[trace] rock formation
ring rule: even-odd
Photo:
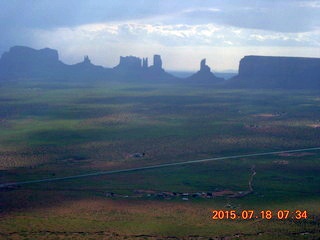
[[[92,64],[91,61],[87,55],[85,56],[84,57],[83,63],[87,65],[90,64]]]
[[[59,60],[58,52],[55,50],[47,48],[38,50],[22,46],[15,46],[3,54],[0,60],[0,80],[26,78],[35,78],[61,80],[68,80],[91,79],[102,78],[111,71],[108,69],[98,66],[92,64],[88,56],[85,56],[83,62],[72,65],[65,64]]]
[[[180,81],[180,79],[166,72],[162,67],[161,55],[154,55],[153,60],[153,65],[148,66],[148,58],[143,58],[143,59],[133,56],[120,57],[119,64],[113,68],[106,68],[92,64],[92,63],[88,56],[85,56],[83,61],[79,63],[71,65],[65,64],[59,60],[58,51],[48,48],[37,50],[27,47],[16,46],[18,47],[11,47],[9,51],[4,53],[0,59],[0,81],[8,79],[31,78],[70,80],[91,79],[126,81]],[[204,59],[201,62],[200,69],[201,70],[188,79],[213,82],[221,79],[214,76]]]
[[[64,76],[70,79],[98,79],[104,79],[106,74],[110,72],[110,69],[106,69],[101,66],[97,66],[93,64],[92,63],[88,56],[84,56],[84,60],[82,62],[72,65],[66,65],[65,67],[67,70]]]
[[[162,63],[161,56],[159,55],[154,55],[153,60],[153,66],[158,69],[162,69]]]
[[[161,55],[154,55],[153,60],[153,65],[148,66],[148,58],[140,58],[132,56],[121,57],[118,65],[112,69],[99,66],[92,64],[88,56],[85,56],[83,61],[79,63],[71,65],[65,64],[59,60],[58,51],[47,48],[36,50],[28,47],[16,46],[4,53],[0,59],[0,81],[13,79],[30,78],[72,80],[84,79],[119,80],[128,81],[150,81],[154,80],[159,81],[181,81],[179,79],[166,72],[162,67]],[[228,84],[233,87],[258,88],[291,88],[296,89],[301,88],[320,89],[320,58],[281,57],[251,56],[247,56],[240,60],[239,69],[239,74],[228,81]],[[200,82],[207,83],[224,83],[222,78],[216,77],[211,71],[210,67],[206,65],[206,59],[202,59],[200,65],[200,70],[184,80],[196,83]]]
[[[204,60],[201,60],[200,65],[200,72],[207,73],[209,73],[211,71],[210,67],[206,65],[206,59],[202,59]]]
[[[145,69],[148,68],[148,58],[143,58],[143,63],[142,67]]]
[[[34,62],[38,64],[43,63],[55,63],[59,61],[58,53],[57,50],[46,48],[38,50],[33,49],[28,47],[20,46],[15,46],[10,48],[9,52],[5,52],[2,56],[1,61],[8,61],[12,62],[17,60],[15,59],[19,59],[20,62],[24,62],[32,60],[32,62]]]
[[[119,64],[113,69],[117,70],[124,71],[122,70],[129,71],[137,71],[141,70],[142,65],[141,64],[141,59],[137,57],[133,56],[129,56],[123,57],[121,55]]]
[[[162,67],[162,63],[161,56],[159,55],[154,55],[153,58],[153,65],[152,65],[146,69],[143,74],[143,78],[146,80],[150,80],[163,81],[167,80],[171,81],[177,79],[177,78],[170,74],[165,71]]]
[[[59,61],[58,52],[55,50],[47,48],[39,50],[36,50],[28,47],[18,46],[14,46],[8,51],[3,54],[0,60],[0,76],[4,78],[27,77],[41,77],[45,75],[52,76],[53,72],[60,72],[64,71],[64,64]]]
[[[119,64],[113,68],[106,68],[92,64],[92,63],[88,56],[85,56],[82,62],[71,65],[67,65],[59,60],[58,51],[48,48],[37,50],[27,47],[17,46],[10,48],[10,51],[4,53],[0,59],[0,81],[8,79],[31,78],[51,79],[56,80],[72,80],[76,81],[80,79],[94,79],[124,81],[179,81],[179,79],[168,73],[162,68],[162,60],[160,55],[153,55],[153,65],[148,66],[148,58],[143,58],[143,59],[133,56],[120,57]],[[204,59],[201,62],[199,71],[189,78],[193,80],[208,81],[216,81],[221,79],[214,76]]]
[[[224,80],[221,78],[219,78],[214,75],[211,71],[210,67],[207,65],[206,64],[206,59],[202,59],[200,63],[200,70],[188,78],[186,79],[193,81],[195,81],[200,82],[198,81],[205,82],[216,83],[220,83]]]
[[[241,59],[239,66],[239,74],[230,80],[231,85],[243,87],[260,88],[320,88],[320,58],[283,57],[255,56],[246,56]]]

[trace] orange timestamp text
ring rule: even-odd
[[[271,220],[272,219],[284,220],[289,219],[301,220],[306,219],[308,218],[308,214],[307,210],[296,210],[292,211],[288,210],[263,210],[259,211],[251,210],[244,210],[240,211],[232,210],[212,210],[212,219],[215,220],[221,220],[226,219],[235,220],[239,219],[240,220],[261,219]]]

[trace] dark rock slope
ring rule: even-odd
[[[283,57],[255,56],[246,56],[241,59],[239,66],[239,74],[230,80],[230,84],[235,86],[255,88],[291,88],[295,89],[300,88],[320,88],[320,58]]]

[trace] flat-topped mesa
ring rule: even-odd
[[[142,64],[141,58],[139,58],[134,56],[130,56],[122,57],[121,55],[120,60],[119,64],[113,68],[117,70],[122,70],[137,71],[141,70]]]
[[[320,58],[287,57],[259,56],[246,56],[241,59],[239,66],[239,74],[231,80],[233,84],[245,87],[262,88],[266,87],[269,88],[320,88]]]
[[[154,55],[153,60],[153,65],[149,67],[148,64],[148,58],[143,58],[143,59],[133,56],[120,57],[120,61],[119,63],[114,69],[118,70],[135,71],[139,71],[149,69],[147,68],[152,69],[156,71],[158,70],[162,70],[162,63],[161,56],[159,55]]]
[[[46,65],[50,65],[55,64],[59,61],[58,52],[55,50],[47,48],[36,50],[28,47],[20,46],[14,46],[16,47],[11,47],[9,51],[4,53],[1,58],[1,63],[5,63],[9,65],[21,66],[25,64],[30,65],[40,64],[41,66]]]
[[[63,67],[63,63],[59,61],[58,52],[55,50],[47,48],[36,50],[28,47],[20,46],[16,46],[11,48],[8,52],[4,52],[0,60],[0,77],[4,79],[8,78],[31,77],[36,77],[51,76],[55,75],[55,72],[59,72],[64,71]]]

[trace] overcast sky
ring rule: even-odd
[[[71,64],[82,61],[83,55],[88,55],[93,63],[109,67],[117,65],[120,55],[125,56],[129,55],[152,58],[153,54],[161,54],[163,61],[164,69],[189,70],[195,70],[199,68],[199,63],[202,58],[207,58],[207,63],[213,70],[218,71],[229,69],[237,69],[239,61],[244,55],[276,55],[289,56],[320,57],[320,1],[292,0],[185,0],[119,0],[115,1],[97,0],[0,0],[0,26],[1,32],[0,53],[7,51],[11,46],[18,45],[28,46],[39,49],[46,47],[57,49],[61,60],[66,63]]]

